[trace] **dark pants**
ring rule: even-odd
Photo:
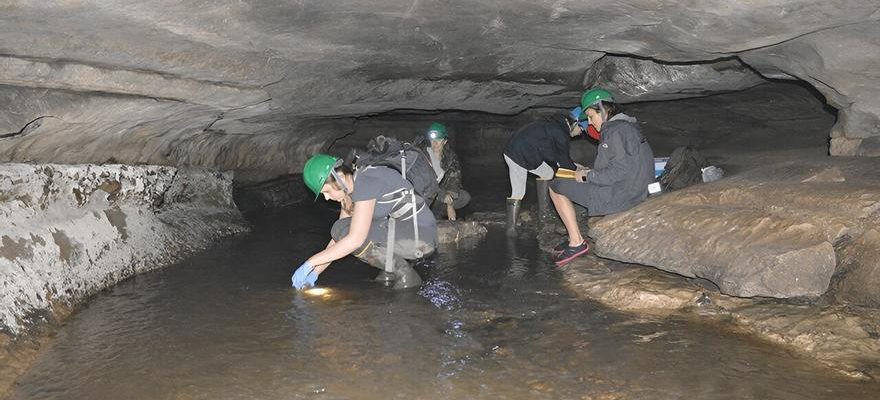
[[[433,201],[431,209],[435,217],[442,218],[447,217],[447,205],[444,201],[445,194],[441,194]],[[453,198],[452,207],[457,210],[462,208],[469,204],[471,197],[469,193],[463,189],[458,191],[457,196]]]
[[[572,179],[557,178],[550,181],[550,187],[555,193],[563,195],[573,202],[588,209],[589,205],[590,192],[593,185],[589,183],[579,183]]]
[[[436,247],[437,235],[435,224],[432,234],[430,227],[420,227],[419,233],[420,237],[417,244],[414,238],[412,220],[397,220],[395,230],[394,257],[407,260],[414,260],[432,254]],[[352,254],[359,259],[372,266],[380,269],[384,268],[387,245],[388,219],[382,220],[373,220],[369,230],[367,238],[364,244]],[[331,235],[336,242],[346,236],[350,230],[351,218],[343,218],[336,221],[331,228]]]

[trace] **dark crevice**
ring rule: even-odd
[[[325,150],[326,152],[330,152],[333,149],[337,142],[353,135],[357,132],[354,126],[360,118],[356,118],[351,121],[351,126],[349,130],[341,135],[335,137],[327,146]]]
[[[41,121],[45,118],[58,118],[50,115],[48,115],[35,118],[28,122],[18,131],[5,134],[0,134],[0,139],[12,138],[13,137],[22,137],[27,135],[42,125]]]

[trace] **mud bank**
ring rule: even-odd
[[[89,296],[135,274],[165,266],[207,246],[219,238],[249,230],[232,200],[232,176],[228,173],[157,166],[91,165],[54,165],[0,164],[0,279],[0,346],[3,350],[3,376],[10,380],[16,374],[5,369],[24,366],[36,345],[25,338],[50,323],[59,321],[76,305]],[[0,394],[6,382],[0,381]]]

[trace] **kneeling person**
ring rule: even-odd
[[[436,220],[420,196],[412,194],[412,185],[402,177],[400,173],[388,167],[374,166],[362,167],[355,173],[342,164],[341,159],[325,154],[317,154],[306,163],[303,172],[304,183],[318,196],[323,194],[326,199],[341,203],[340,216],[331,229],[332,238],[325,249],[312,256],[301,265],[292,276],[292,285],[298,289],[314,286],[318,276],[334,261],[351,254],[370,265],[383,270],[380,279],[393,282],[396,289],[415,287],[421,284],[421,279],[408,262],[430,254],[436,249],[437,231]],[[393,274],[388,274],[384,269],[390,252]],[[394,223],[394,237],[389,242],[389,226]]]
[[[455,151],[449,143],[447,130],[444,124],[437,122],[430,124],[427,134],[427,138],[430,142],[430,146],[425,149],[430,157],[431,164],[436,174],[440,189],[439,195],[432,205],[432,209],[436,217],[441,217],[445,214],[448,219],[454,222],[457,218],[457,210],[466,206],[471,198],[470,194],[462,188],[462,177],[461,166]]]

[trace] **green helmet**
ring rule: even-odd
[[[306,185],[316,195],[316,199],[320,194],[323,186],[333,169],[341,165],[341,159],[327,154],[316,154],[309,159],[304,166],[303,171],[303,178]]]
[[[586,112],[587,108],[595,105],[601,101],[613,102],[613,98],[610,92],[604,89],[600,88],[594,88],[584,93],[581,100],[582,113],[581,118],[586,118]]]
[[[438,122],[434,122],[429,126],[427,134],[428,138],[432,140],[443,140],[448,138],[447,130],[444,124]]]

